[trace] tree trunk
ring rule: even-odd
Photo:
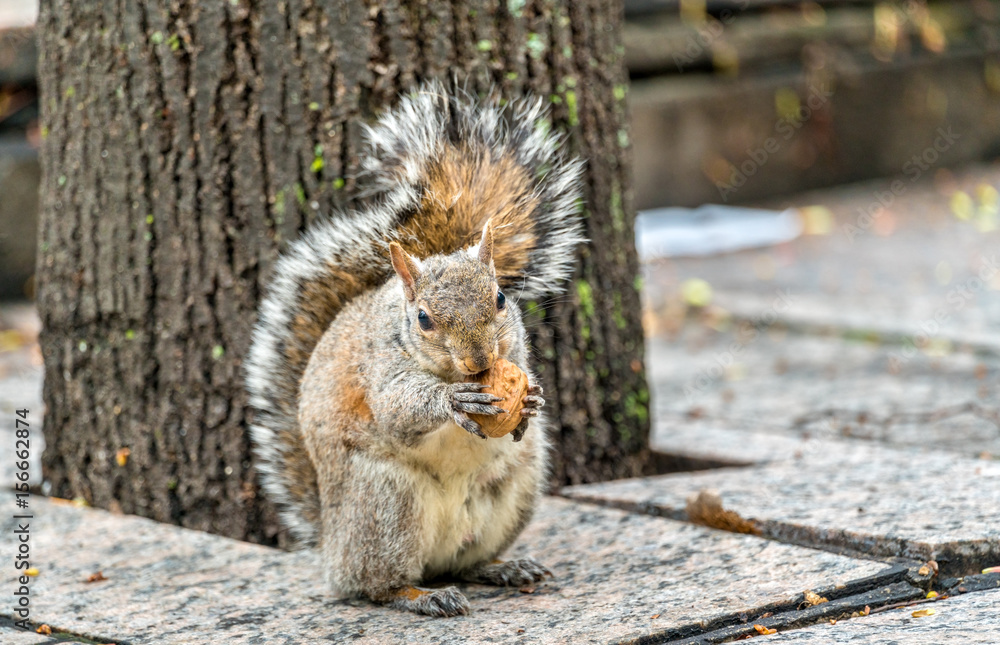
[[[275,542],[276,516],[256,488],[246,428],[247,406],[241,371],[261,290],[280,248],[323,211],[350,204],[361,147],[361,123],[372,119],[400,93],[427,79],[458,80],[475,92],[497,86],[507,98],[531,92],[551,99],[555,127],[568,132],[570,149],[588,160],[586,199],[590,243],[566,298],[528,305],[539,369],[557,428],[554,483],[590,481],[638,474],[646,469],[648,422],[630,186],[620,3],[609,0],[398,1],[324,0],[196,2],[79,2],[43,0],[39,22],[44,128],[39,290],[46,370],[44,475],[52,494],[239,538]]]

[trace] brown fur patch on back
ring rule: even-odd
[[[422,258],[437,254],[447,254],[477,244],[486,221],[491,218],[494,230],[494,261],[498,276],[519,274],[528,263],[529,253],[537,242],[531,215],[538,205],[533,193],[533,184],[526,170],[509,157],[492,158],[487,151],[448,146],[428,168],[427,183],[419,210],[400,232],[399,241],[408,252]]]
[[[294,366],[297,374],[303,373],[315,346],[335,317],[351,299],[375,287],[378,283],[373,276],[364,276],[346,271],[328,262],[324,271],[317,279],[304,283],[301,288],[301,308],[299,313],[291,323],[291,331],[295,341],[285,348],[286,357]]]

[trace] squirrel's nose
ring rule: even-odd
[[[461,370],[468,374],[477,374],[491,368],[497,359],[497,352],[495,349],[487,353],[479,353],[470,355],[460,360]]]

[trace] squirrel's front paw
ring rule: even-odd
[[[524,406],[521,410],[522,420],[512,433],[513,439],[516,443],[521,440],[527,428],[529,419],[538,415],[540,410],[544,404],[544,400],[541,396],[543,392],[541,386],[536,385],[528,388],[527,394],[522,400]]]
[[[482,431],[480,425],[469,417],[468,413],[484,415],[497,415],[506,411],[492,404],[503,399],[481,391],[486,385],[478,383],[457,383],[451,385],[451,405],[454,422],[469,432],[484,439],[488,438]]]

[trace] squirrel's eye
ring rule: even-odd
[[[496,302],[498,310],[504,310],[506,301],[504,294],[498,290],[497,295],[497,300]]]
[[[418,312],[418,322],[420,326],[424,331],[428,331],[432,329],[433,324],[429,315],[422,309]]]

